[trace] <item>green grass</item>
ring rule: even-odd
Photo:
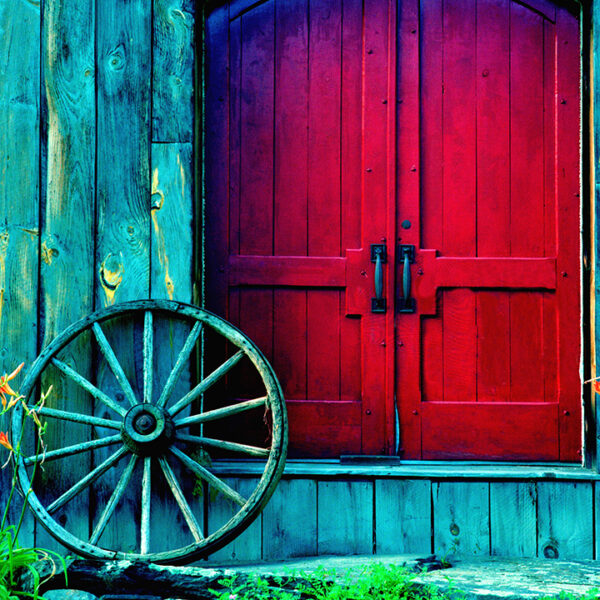
[[[311,575],[301,574],[287,579],[279,578],[268,580],[259,576],[252,577],[248,580],[237,577],[220,580],[223,589],[212,591],[217,600],[297,600],[301,598],[307,600],[445,600],[461,600],[465,596],[458,591],[444,594],[435,587],[414,583],[416,574],[404,567],[375,563],[359,569],[350,570],[342,577],[337,577],[334,571],[321,570]]]

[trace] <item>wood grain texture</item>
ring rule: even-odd
[[[262,556],[264,560],[275,559],[279,560],[290,557],[305,556],[313,556],[317,554],[317,482],[303,479],[280,480],[274,494],[265,508],[262,516],[263,530],[263,547]]]
[[[490,551],[489,538],[490,527],[489,506],[489,484],[485,482],[441,482],[432,484],[434,519],[434,552],[444,555],[462,555],[466,556],[475,555],[488,555]]]
[[[537,491],[534,483],[504,482],[500,483],[490,483],[490,521],[491,555],[505,556],[536,557],[536,509]]]
[[[96,123],[94,37],[94,1],[89,1],[45,2],[44,9],[42,58],[44,69],[45,103],[43,137],[43,157],[46,175],[42,198],[44,208],[41,235],[41,311],[44,316],[42,347],[47,345],[65,328],[94,309],[95,163]],[[91,469],[91,453],[85,453],[64,461],[49,463],[41,473],[42,502],[51,501],[86,475]],[[42,379],[42,389],[54,387],[46,405],[59,409],[91,415],[92,397],[57,371],[52,371]],[[89,440],[93,434],[91,428],[49,418],[45,441],[50,450]],[[57,516],[70,532],[84,539],[89,535],[89,494],[87,490],[71,501]],[[87,379],[91,376],[91,351],[89,334],[70,345],[60,358]],[[35,543],[44,548],[57,549],[61,546],[38,525]]]
[[[192,272],[194,244],[192,235],[193,209],[193,182],[192,145],[187,143],[153,143],[152,148],[151,212],[152,228],[150,267],[150,294],[153,299],[172,299],[192,303]],[[191,328],[185,323],[157,318],[154,327],[155,358],[154,362],[155,402],[160,394],[187,338]],[[182,547],[193,540],[169,489],[161,484],[154,486],[155,501],[152,508],[152,523],[157,525],[150,539],[159,539],[162,535],[160,529],[166,523],[172,524],[169,542],[173,547]],[[171,398],[174,403],[191,389],[192,365],[191,360],[183,369],[173,389]],[[187,499],[191,500],[194,486],[193,479],[178,461],[170,461]],[[158,481],[163,482],[162,475],[158,474]],[[189,408],[183,415],[189,414]]]
[[[97,308],[123,301],[149,297],[150,269],[150,125],[151,44],[152,36],[151,11],[144,1],[108,0],[97,5],[97,159],[97,222],[95,303]],[[139,468],[126,495],[118,507],[119,519],[110,521],[100,542],[110,547],[126,550],[137,545],[139,533],[135,518],[139,497]],[[134,324],[121,321],[104,329],[129,380],[139,397],[137,365],[142,355],[134,349],[141,348]],[[103,359],[96,365],[98,385],[110,395],[127,405],[123,394]],[[96,521],[116,483],[114,477],[107,474],[94,489],[96,503],[92,507],[92,523]],[[105,454],[97,451],[95,460],[104,460]],[[98,415],[103,414],[104,408],[97,407]]]
[[[0,8],[0,153],[0,252],[0,373],[11,372],[21,361],[32,362],[36,354],[38,315],[36,301],[38,293],[39,199],[39,170],[40,150],[39,146],[40,16],[39,4],[2,2]],[[10,486],[10,472],[6,469],[0,472],[0,511],[4,508],[6,493]],[[28,512],[20,538],[22,544],[33,545],[33,520]],[[9,516],[11,522],[16,522],[20,513],[19,502],[17,498]],[[8,430],[8,419],[0,418],[0,431]],[[0,460],[4,461],[6,457],[2,449]]]
[[[238,536],[229,544],[220,550],[209,556],[209,560],[220,561],[234,560],[245,561],[255,561],[261,559],[262,551],[262,524],[263,514],[259,516],[243,533]],[[239,507],[221,494],[216,494],[210,490],[207,497],[208,507],[208,514],[207,533],[211,534],[221,527],[238,511]],[[256,487],[258,480],[251,478],[232,478],[223,480],[244,497],[248,498]]]
[[[373,550],[373,483],[368,481],[338,481],[328,482],[320,481],[318,485],[318,554],[371,554]]]
[[[426,480],[410,480],[376,479],[375,484],[375,553],[380,554],[422,553],[427,554],[431,553],[431,532],[432,528],[431,515],[431,482]]]
[[[593,491],[591,483],[583,482],[539,482],[537,486],[538,490],[538,557],[567,559],[578,558],[593,558],[594,553],[593,542]]]
[[[595,519],[595,552],[594,557],[597,561],[600,556],[600,519],[598,519],[598,515],[600,515],[600,486],[595,481],[593,485],[594,485]]]
[[[195,45],[194,29],[195,11],[195,0],[154,0],[153,9],[152,128],[152,142],[192,142],[194,133],[194,67]]]

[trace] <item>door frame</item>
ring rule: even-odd
[[[581,131],[580,135],[581,193],[580,209],[582,234],[581,247],[581,331],[582,347],[581,368],[584,382],[600,376],[600,35],[594,36],[593,31],[600,32],[600,0],[557,0],[560,4],[569,6],[579,12],[581,55]],[[195,192],[195,269],[194,302],[204,307],[206,296],[206,239],[205,235],[206,169],[206,129],[205,116],[206,74],[205,21],[210,12],[227,2],[223,0],[208,0],[199,6],[196,22],[196,48],[200,55],[195,62],[195,157],[198,176]],[[583,447],[583,467],[600,472],[600,401],[596,401],[591,385],[583,385]],[[395,422],[395,394],[391,394],[386,410],[386,439],[397,447],[397,428]],[[238,0],[241,13],[265,0]],[[392,277],[388,277],[387,293],[396,288]],[[393,367],[395,352],[390,352]],[[389,239],[395,240],[396,236],[390,235]],[[396,186],[392,185],[394,197]]]

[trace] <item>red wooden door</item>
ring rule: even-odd
[[[412,266],[417,312],[398,315],[397,392],[400,414],[403,457],[430,459],[581,460],[581,441],[579,207],[579,29],[576,16],[543,0],[519,2],[506,0],[429,0],[401,3],[400,44],[408,61],[401,64],[398,160],[398,222],[411,221],[411,229],[398,228],[403,242],[417,246],[417,264]]]
[[[322,457],[353,453],[380,454],[392,451],[393,435],[393,309],[381,314],[370,313],[374,267],[369,258],[370,243],[391,244],[390,260],[383,267],[387,298],[393,297],[389,265],[393,263],[393,156],[389,151],[394,133],[394,114],[387,101],[396,86],[393,74],[394,4],[387,0],[268,0],[260,3],[234,2],[213,12],[207,19],[207,306],[235,323],[258,343],[273,365],[283,385],[290,420],[290,455]]]
[[[289,408],[291,455],[311,457],[402,452],[404,458],[447,459],[578,460],[581,446],[579,287],[579,107],[578,22],[568,11],[541,0],[526,3],[507,0],[381,0],[239,0],[214,11],[207,18],[206,273],[207,306],[242,327],[266,353],[281,379]],[[414,245],[416,264],[410,266],[415,313],[397,312],[403,273],[397,244]],[[387,262],[382,267],[385,313],[372,313],[375,267],[370,256],[372,243],[386,246]],[[246,397],[254,393],[242,370],[214,395]]]

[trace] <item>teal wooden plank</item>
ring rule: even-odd
[[[152,228],[151,289],[153,298],[173,299],[188,302],[192,300],[194,235],[193,224],[193,144],[152,144],[152,169],[151,202]]]
[[[262,553],[262,513],[247,529],[226,546],[208,557],[210,561],[220,562],[227,561],[256,561],[261,559]],[[208,505],[208,523],[207,530],[210,535],[226,524],[229,519],[241,508],[229,499],[211,489],[210,488],[206,498]],[[252,494],[258,484],[258,480],[253,478],[246,479],[240,478],[222,479],[234,489],[247,499]]]
[[[600,560],[600,485],[596,482],[594,482],[594,500],[596,504],[596,508],[594,511],[594,526],[596,530],[596,552],[593,557],[597,560]]]
[[[39,200],[39,100],[40,58],[39,54],[40,16],[39,4],[29,3],[0,2],[0,132],[0,247],[0,374],[12,371],[22,360],[30,365],[37,352],[38,312],[36,302],[38,294]],[[10,484],[10,468],[0,471],[0,510],[3,512]],[[34,544],[33,520],[28,510],[20,538],[22,545]],[[9,518],[15,524],[20,514],[20,498],[15,498]],[[0,431],[8,430],[8,418],[0,418]],[[6,456],[3,447],[0,451],[0,461],[4,463]],[[13,382],[18,386],[21,376]]]
[[[150,161],[151,42],[152,38],[151,5],[141,0],[104,0],[97,3],[97,165],[97,222],[95,302],[98,307],[129,300],[150,297]],[[99,542],[109,547],[127,551],[140,546],[139,513],[141,469],[137,468],[128,490]],[[141,319],[136,323],[125,320],[104,326],[106,335],[136,394],[141,398],[142,344],[143,326]],[[96,366],[98,385],[126,408],[129,404],[105,360],[101,358]],[[93,490],[94,499],[92,521],[94,525],[117,483],[118,472],[106,474]],[[95,406],[98,416],[113,416],[102,406]],[[106,458],[108,451],[98,451],[93,459],[97,462]]]
[[[194,27],[194,0],[154,0],[153,35],[153,93],[152,116],[152,140],[156,142],[192,142],[194,129],[194,62],[195,50]]]
[[[485,482],[441,482],[432,484],[434,520],[434,552],[440,556],[450,558],[454,555],[489,555],[490,550],[489,539],[490,532],[489,509],[489,484]]]
[[[46,186],[41,192],[44,206],[41,236],[41,309],[44,317],[42,346],[46,346],[68,325],[93,311],[94,279],[95,110],[94,51],[94,23],[95,3],[91,0],[50,0],[44,4],[42,55],[47,108],[44,112],[43,142]],[[62,461],[48,463],[40,474],[40,488],[44,502],[49,503],[90,472],[91,454],[85,453]],[[47,406],[90,415],[93,406],[92,397],[57,371],[51,371],[43,380],[42,389],[53,387]],[[56,515],[70,532],[85,540],[89,534],[89,490],[77,496]],[[48,418],[46,438],[47,448],[51,450],[91,439],[92,428]],[[91,374],[91,352],[89,335],[62,353],[61,359],[88,379]],[[36,529],[36,544],[46,548],[59,550],[59,546],[39,524]]]
[[[320,481],[318,485],[318,554],[373,554],[373,482],[361,481],[338,481],[326,482]]]
[[[537,493],[535,483],[501,482],[491,482],[490,487],[490,521],[491,555],[508,556],[531,557],[536,556],[536,503]]]
[[[301,556],[313,556],[317,554],[317,482],[298,478],[297,480],[280,480],[275,492],[263,512],[263,559],[280,559]]]
[[[431,527],[431,482],[424,480],[406,480],[380,479],[375,481],[375,530],[376,552],[380,554],[403,553],[428,553],[432,552]]]
[[[593,491],[591,483],[559,482],[539,482],[537,486],[538,490],[538,556],[547,558],[578,559],[593,558],[594,551],[593,542]]]
[[[151,256],[151,297],[159,299],[175,299],[185,302],[192,302],[193,228],[193,203],[192,196],[193,176],[191,144],[168,143],[152,145],[151,217],[152,221]],[[184,323],[165,319],[157,315],[155,319],[154,336],[155,357],[154,366],[154,401],[158,398],[186,340],[191,328]],[[157,499],[152,515],[152,522],[158,524],[173,523],[169,541],[176,547],[190,543],[188,527],[180,518],[180,512],[167,487],[156,487],[155,492]],[[190,363],[182,370],[171,396],[171,404],[190,391],[192,370]],[[187,498],[191,498],[194,485],[193,478],[178,461],[174,465]],[[182,415],[189,414],[189,408]]]

